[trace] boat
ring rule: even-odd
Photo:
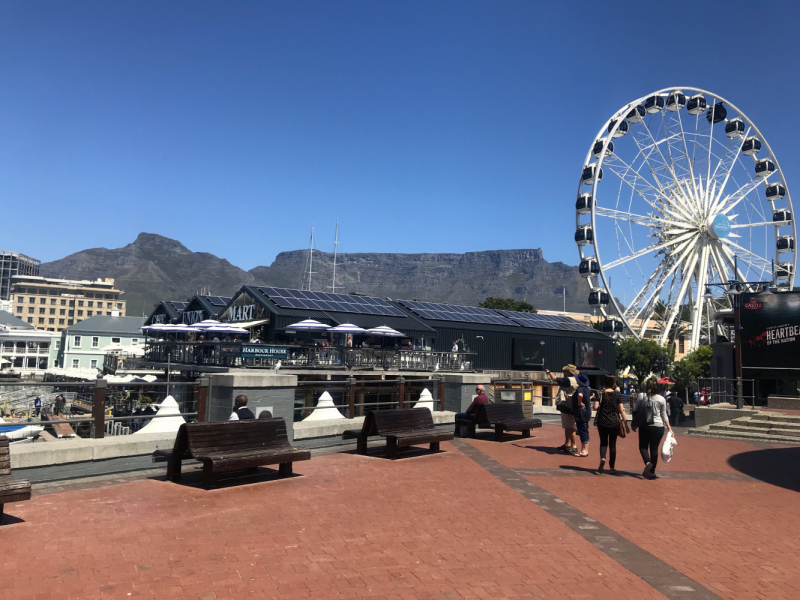
[[[44,429],[44,427],[32,425],[16,424],[9,424],[0,417],[0,435],[5,435],[10,443],[21,443],[34,441]]]

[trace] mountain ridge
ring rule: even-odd
[[[402,299],[413,299],[475,306],[488,296],[507,297],[527,301],[542,309],[563,309],[565,287],[567,310],[589,311],[586,287],[575,266],[545,260],[541,248],[479,251],[462,253],[341,253],[337,255],[336,291]],[[118,287],[124,290],[128,314],[148,314],[159,300],[185,300],[204,288],[217,295],[231,295],[243,285],[259,285],[294,288],[303,288],[307,271],[308,250],[281,251],[271,264],[246,271],[210,253],[191,251],[179,241],[156,234],[142,232],[133,242],[117,249],[97,248],[83,250],[41,265],[41,276],[74,279],[93,279],[99,277],[113,277]],[[312,290],[332,291],[333,254],[314,250]]]

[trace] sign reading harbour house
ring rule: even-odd
[[[277,359],[285,359],[287,356],[287,348],[285,347],[266,346],[254,345],[242,345],[241,357],[246,357],[268,358]]]

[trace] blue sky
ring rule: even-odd
[[[547,260],[578,263],[573,237],[575,192],[582,162],[598,128],[620,106],[655,89],[678,85],[706,88],[736,103],[764,133],[781,164],[791,189],[800,189],[800,35],[800,4],[793,2],[410,2],[4,2],[0,7],[0,247],[24,252],[46,261],[90,247],[121,247],[143,230],[178,239],[193,250],[211,252],[247,269],[271,262],[278,251],[306,248],[312,223],[316,228],[318,249],[332,250],[334,222],[339,218],[343,252],[452,252],[541,247]]]

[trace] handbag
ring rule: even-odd
[[[616,408],[618,419],[618,426],[619,430],[618,437],[625,438],[627,434],[626,429],[626,425],[625,420],[622,414],[619,410],[618,405],[614,408]]]

